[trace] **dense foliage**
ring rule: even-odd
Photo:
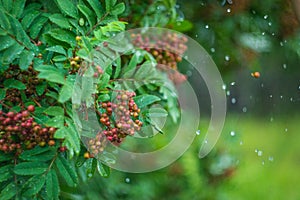
[[[163,108],[152,109],[152,114],[163,115],[168,111],[173,121],[177,121],[179,114],[174,88],[169,86],[186,80],[184,76],[178,71],[176,63],[182,59],[166,51],[145,49],[142,44],[138,44],[139,50],[127,52],[112,63],[102,62],[103,57],[99,57],[99,47],[107,49],[106,53],[122,52],[121,48],[104,42],[127,28],[155,26],[166,27],[175,27],[178,16],[175,1],[170,0],[131,2],[132,1],[118,2],[114,0],[48,0],[44,1],[24,0],[1,0],[0,5],[0,116],[0,199],[20,198],[25,199],[58,199],[65,186],[70,187],[76,187],[79,180],[78,172],[84,172],[86,177],[91,177],[97,171],[103,176],[109,176],[109,168],[101,163],[94,157],[103,150],[106,142],[110,141],[116,144],[123,142],[125,137],[140,131],[144,125],[150,125],[158,129],[149,119],[149,106],[155,102],[161,104]],[[85,88],[84,92],[92,90],[95,94],[95,99],[88,98],[90,93],[83,94],[81,100],[88,104],[93,102],[102,131],[95,138],[90,138],[87,147],[83,145],[75,125],[76,120],[73,112],[71,99],[73,92],[73,87],[78,73],[86,73],[79,68],[88,65],[93,72],[88,76],[97,84],[97,88]],[[170,35],[161,44],[179,45],[183,52],[187,48],[183,45],[187,39],[180,39],[175,35]],[[125,83],[123,79],[131,77],[142,82],[134,81],[135,91]],[[170,68],[158,68],[156,64],[164,64]],[[137,36],[136,42],[142,42],[143,38]],[[94,57],[99,58],[97,62],[93,62]],[[154,82],[150,82],[151,78],[155,78]]]

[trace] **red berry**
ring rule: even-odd
[[[7,115],[7,117],[11,118],[14,117],[14,112],[8,112]]]
[[[54,127],[50,127],[49,129],[49,133],[52,134],[54,134],[56,130]]]
[[[28,111],[30,112],[34,112],[35,110],[35,106],[33,105],[29,105],[27,108]]]
[[[22,112],[22,117],[28,117],[29,116],[29,112],[26,110]]]
[[[59,148],[59,149],[60,152],[64,152],[68,149],[64,146],[63,146]]]

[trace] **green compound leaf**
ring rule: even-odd
[[[51,65],[41,65],[35,68],[35,69],[40,72],[38,76],[40,78],[45,79],[51,82],[62,84],[66,83],[65,82],[65,78],[64,74],[60,70],[55,67]]]
[[[6,181],[14,176],[12,175],[14,174],[12,174],[10,169],[14,167],[11,165],[6,165],[0,168],[0,183]]]
[[[20,90],[25,90],[26,88],[25,84],[18,80],[12,79],[9,79],[5,80],[3,84],[4,84],[5,88],[9,89],[10,88],[14,88]]]
[[[5,10],[0,7],[0,26],[4,28],[5,30],[9,30],[11,27],[9,20],[6,14],[5,15]]]
[[[111,14],[114,15],[118,15],[122,14],[125,10],[125,4],[124,3],[120,3],[113,7],[112,11],[111,9]]]
[[[99,19],[104,15],[104,11],[102,6],[100,2],[97,0],[87,0],[87,1],[90,5],[91,7],[94,11]]]
[[[14,39],[13,40],[10,36],[4,35],[6,36],[1,36],[0,39],[0,51],[1,51],[8,48],[16,43]]]
[[[23,51],[24,47],[17,43],[15,43],[15,44],[6,49],[2,55],[2,58],[4,63],[9,64],[13,62],[20,54]]]
[[[60,191],[58,179],[56,171],[53,169],[52,169],[47,173],[46,180],[46,190],[47,196],[49,199],[50,200],[57,200],[59,199],[59,195]]]
[[[137,105],[139,108],[143,108],[153,103],[162,100],[158,97],[153,95],[143,94],[145,95],[139,95],[141,96],[134,97],[134,100]]]
[[[25,183],[23,187],[23,195],[27,197],[31,197],[36,194],[41,190],[44,185],[46,180],[46,176],[44,174],[42,175],[38,175],[34,176],[31,178],[26,182]]]
[[[49,19],[52,22],[60,27],[65,29],[69,29],[71,26],[67,18],[66,18],[61,14],[54,14],[50,16]]]
[[[17,188],[14,182],[12,182],[9,184],[1,191],[0,196],[0,200],[8,200],[12,198],[16,195],[17,191]]]
[[[49,32],[49,35],[55,39],[66,43],[70,45],[70,46],[74,46],[76,45],[76,41],[75,39],[76,35],[72,32],[67,30],[59,29],[54,29]]]
[[[24,29],[27,30],[35,19],[42,13],[36,10],[34,10],[30,12],[25,15],[22,20],[21,23]]]
[[[72,96],[73,92],[73,90],[75,79],[74,77],[69,75],[67,78],[67,79],[60,92],[59,91],[59,96],[58,100],[60,103],[64,103],[69,100]]]
[[[37,146],[33,149],[24,151],[20,156],[20,157],[22,160],[31,161],[50,161],[55,156],[55,152],[52,148],[48,147],[43,147]]]
[[[64,109],[61,107],[57,106],[53,106],[48,108],[43,112],[46,114],[51,116],[55,116],[64,115]]]
[[[25,5],[26,0],[15,0],[13,4],[12,15],[13,15],[18,19],[21,15],[23,12]]]
[[[47,170],[48,166],[46,163],[42,163],[42,162],[37,161],[35,162],[25,162],[19,163],[19,164],[15,166],[14,171],[16,174],[21,175],[36,175],[44,173]]]
[[[66,55],[66,51],[65,50],[62,46],[58,45],[54,45],[56,46],[52,46],[48,48],[46,48],[46,50],[54,52],[61,54]]]
[[[109,177],[110,173],[110,168],[99,161],[97,161],[97,168],[100,175],[104,177]]]
[[[77,6],[81,13],[85,16],[89,23],[90,27],[92,27],[96,22],[96,17],[93,11],[88,8],[87,6],[83,5],[79,5]]]
[[[6,90],[1,88],[0,89],[0,101],[5,98],[6,94]],[[1,158],[0,160],[1,163]],[[0,156],[1,157],[1,154]]]
[[[34,21],[31,27],[30,28],[30,37],[33,38],[37,38],[41,30],[44,26],[44,25],[48,20],[48,18],[46,17],[40,17],[35,20]]]
[[[26,50],[24,51],[20,54],[20,56],[19,65],[21,70],[27,70],[29,65],[30,65],[35,55],[34,52]]]
[[[59,171],[59,172],[69,186],[72,187],[76,186],[78,182],[78,178],[75,170],[71,163],[65,158],[61,155],[56,159],[55,164]]]
[[[61,11],[65,14],[73,18],[77,19],[78,17],[78,12],[76,7],[72,1],[70,0],[56,0],[56,2]]]

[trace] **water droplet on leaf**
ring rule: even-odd
[[[230,56],[226,55],[225,58],[226,61],[229,61],[230,60]]]
[[[230,134],[231,136],[235,136],[235,132],[233,131],[231,131]]]
[[[275,161],[274,160],[273,156],[269,156],[268,160],[271,162]]]
[[[232,104],[234,104],[238,101],[234,98],[232,98],[231,101]]]

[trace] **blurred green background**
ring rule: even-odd
[[[191,37],[196,40],[209,52],[219,69],[226,85],[226,92],[228,100],[228,111],[223,132],[213,151],[206,157],[202,159],[197,158],[199,147],[203,140],[209,121],[209,97],[205,87],[196,88],[201,102],[200,108],[203,113],[199,129],[201,133],[195,140],[193,144],[181,158],[171,165],[158,171],[144,174],[130,174],[112,170],[110,178],[97,177],[80,184],[76,191],[72,190],[63,193],[64,199],[131,199],[135,200],[162,199],[213,199],[300,199],[299,182],[300,184],[300,126],[299,122],[300,94],[300,41],[299,22],[296,16],[296,12],[291,1],[281,0],[205,0],[179,0],[177,9],[181,12],[178,22],[178,29],[182,28]],[[258,71],[262,75],[258,78],[251,77],[251,73]],[[190,76],[190,80],[197,81],[197,77]]]

